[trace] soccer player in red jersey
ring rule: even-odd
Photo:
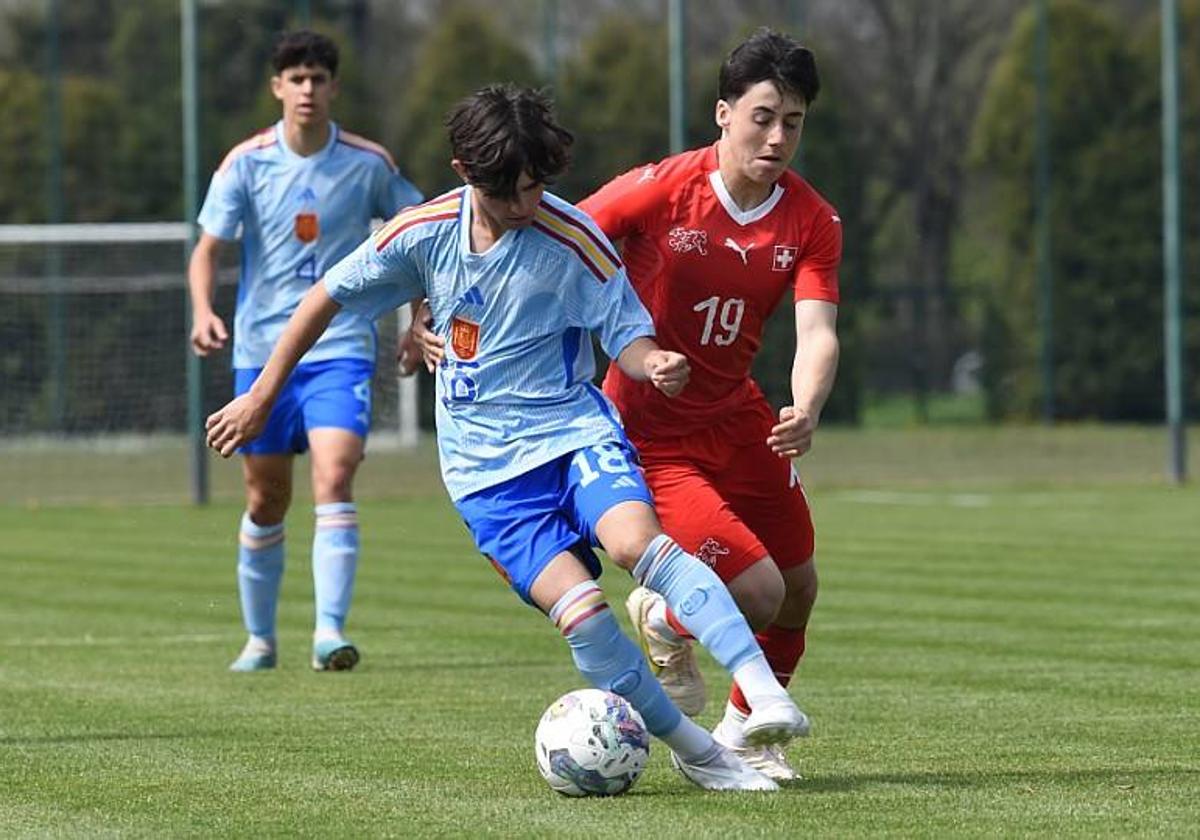
[[[793,460],[808,451],[836,373],[839,348],[836,325],[842,233],[838,212],[789,166],[800,144],[806,113],[819,92],[819,78],[812,53],[785,35],[763,29],[733,50],[721,67],[715,119],[721,133],[715,144],[677,155],[619,176],[579,204],[612,240],[621,240],[629,277],[652,316],[662,347],[687,355],[693,373],[688,387],[672,401],[610,365],[604,384],[638,450],[665,530],[683,547],[711,565],[727,585],[752,626],[778,678],[786,686],[804,650],[806,629],[817,592],[812,519]],[[699,713],[706,697],[686,631],[655,594],[640,588],[629,597],[629,612],[665,687],[685,712]],[[794,302],[796,345],[791,374],[792,402],[775,413],[749,373],[768,317],[789,290]],[[740,734],[750,707],[735,683],[715,735],[752,765],[779,780],[797,777],[778,748],[750,748]]]
[[[787,36],[763,29],[733,50],[721,67],[715,117],[722,134],[715,144],[642,166],[614,179],[580,204],[610,239],[621,242],[629,277],[653,319],[661,347],[687,355],[693,375],[683,392],[670,401],[610,365],[604,384],[638,450],[664,528],[682,547],[715,568],[746,616],[779,681],[786,686],[805,648],[805,632],[817,592],[812,517],[793,460],[807,452],[835,377],[839,350],[836,327],[842,225],[835,209],[789,166],[799,146],[806,113],[820,90],[813,53]],[[707,698],[687,632],[657,595],[640,587],[629,597],[628,610],[661,683],[682,710],[695,716]],[[792,402],[775,413],[749,373],[768,317],[790,288],[794,302],[796,345],[791,375]],[[735,683],[715,736],[752,766],[779,781],[799,778],[778,747],[751,747],[741,735],[750,706]],[[417,315],[413,335],[430,365],[440,360],[444,346]]]

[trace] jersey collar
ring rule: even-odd
[[[321,159],[328,155],[338,142],[339,128],[335,121],[331,120],[329,137],[325,146],[317,152],[308,156],[299,155],[287,144],[284,132],[284,123],[281,118],[275,125],[275,132],[276,140],[285,158],[292,163],[310,163]]]
[[[747,210],[741,210],[728,191],[718,168],[709,173],[709,181],[719,201],[730,217],[742,227],[762,219],[770,213],[783,197],[784,190],[777,181],[769,196],[757,206]]]

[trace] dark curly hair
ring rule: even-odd
[[[282,33],[276,41],[272,56],[272,66],[277,75],[289,68],[307,65],[325,67],[332,76],[336,76],[339,58],[337,46],[329,37],[309,30],[298,30]]]
[[[550,97],[540,91],[505,83],[484,87],[457,103],[447,116],[446,122],[453,156],[465,167],[468,182],[491,197],[514,198],[517,192],[516,185],[523,171],[540,184],[550,185],[569,165],[573,134],[555,123]]]

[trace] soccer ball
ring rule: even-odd
[[[649,734],[640,715],[620,695],[596,689],[582,689],[567,693],[550,705],[541,718],[535,734],[535,751],[539,771],[553,789],[567,796],[613,796],[627,791],[641,774],[649,755]]]

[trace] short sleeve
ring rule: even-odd
[[[378,176],[376,190],[376,205],[373,209],[377,218],[388,219],[404,208],[418,204],[424,199],[421,192],[410,182],[397,172],[388,167],[382,167]]]
[[[237,160],[224,169],[214,172],[205,200],[198,217],[198,222],[205,232],[219,239],[226,240],[234,240],[244,217],[246,191],[242,182],[243,165],[241,160]]]
[[[648,164],[619,176],[576,205],[592,218],[610,240],[618,240],[641,233],[647,228],[647,221],[654,212],[666,199],[665,185],[653,176],[654,164]]]
[[[794,280],[794,300],[812,299],[838,303],[840,298],[838,275],[842,250],[842,224],[835,210],[826,206],[819,210],[795,271]],[[775,259],[787,258],[778,254]]]
[[[404,237],[395,237],[380,250],[373,234],[357,248],[331,268],[326,274],[323,281],[327,292],[338,304],[354,313],[371,320],[406,303],[413,298],[424,294],[421,274]]]
[[[611,358],[616,358],[625,347],[639,337],[654,337],[655,331],[651,317],[634,290],[623,266],[601,283],[595,274],[581,265],[575,273],[573,287],[576,291],[568,305],[568,318],[572,323],[596,333],[605,352]]]

